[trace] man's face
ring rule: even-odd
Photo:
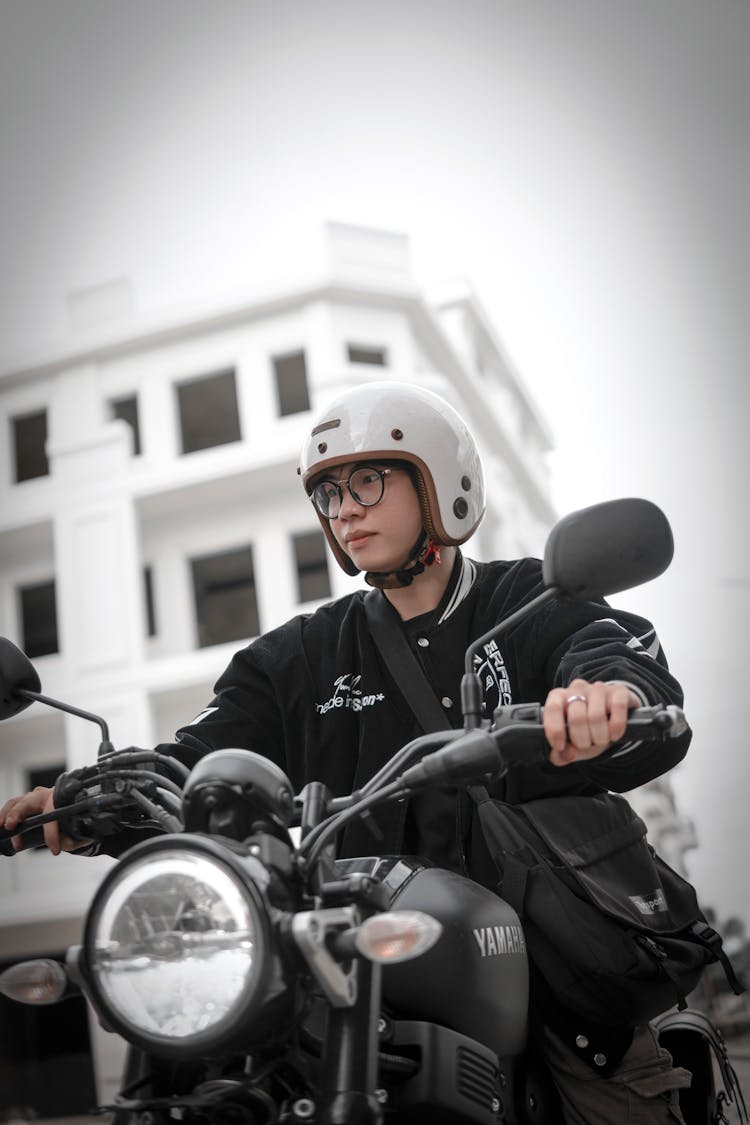
[[[423,527],[420,505],[410,474],[396,464],[385,461],[372,462],[352,462],[335,468],[327,475],[328,479],[341,483],[342,495],[341,507],[337,517],[330,520],[331,530],[340,547],[349,556],[360,571],[388,572],[400,568],[405,562]],[[389,472],[384,477],[382,498],[371,507],[357,503],[344,483],[362,463]]]

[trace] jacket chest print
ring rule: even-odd
[[[486,713],[491,714],[497,706],[512,704],[512,692],[508,673],[502,653],[495,640],[490,640],[482,649],[481,654],[475,654],[473,660],[473,670],[479,677],[481,683]]]
[[[383,693],[365,694],[360,687],[362,676],[350,673],[338,677],[334,682],[332,695],[327,701],[315,704],[315,710],[320,715],[324,715],[331,710],[340,709],[347,709],[357,713],[377,703],[384,701],[385,697]]]

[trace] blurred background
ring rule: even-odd
[[[567,0],[461,0],[262,2],[251,0],[1,0],[0,13],[0,373],[12,382],[41,369],[91,328],[87,318],[98,293],[117,332],[219,307],[241,292],[248,300],[308,275],[327,221],[404,234],[419,287],[465,278],[552,439],[547,461],[551,502],[558,514],[615,496],[644,495],[665,509],[676,536],[675,562],[662,578],[616,600],[653,620],[684,692],[695,739],[688,757],[670,776],[681,814],[693,822],[696,844],[684,857],[703,902],[741,934],[750,921],[746,836],[750,771],[744,705],[750,599],[745,489],[750,478],[747,308],[750,276],[750,145],[750,6],[743,0]]]

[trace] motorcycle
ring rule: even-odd
[[[407,744],[359,791],[342,798],[313,780],[298,795],[277,765],[249,751],[229,749],[207,753],[190,772],[176,759],[153,750],[114,750],[104,719],[44,696],[34,666],[8,641],[0,642],[0,719],[38,701],[98,722],[103,737],[96,763],[61,775],[55,786],[55,811],[29,818],[12,833],[39,844],[42,824],[56,818],[66,834],[95,843],[125,832],[146,837],[128,848],[104,878],[87,913],[82,944],[69,949],[65,965],[47,960],[20,963],[0,974],[0,991],[25,1003],[53,1003],[78,987],[86,996],[103,1026],[130,1044],[125,1074],[115,1104],[99,1107],[114,1125],[162,1125],[177,1118],[192,1125],[447,1123],[455,1125],[551,1125],[562,1120],[556,1090],[529,1048],[529,964],[521,919],[508,903],[468,878],[408,855],[336,860],[336,838],[354,817],[367,817],[372,807],[426,790],[499,775],[514,763],[546,756],[540,704],[500,706],[489,721],[482,719],[479,683],[472,670],[472,651],[553,597],[589,598],[617,592],[661,574],[672,557],[671,531],[660,510],[642,500],[605,503],[567,517],[553,529],[544,554],[544,592],[468,649],[462,693],[464,729],[428,733]],[[626,737],[671,738],[685,727],[679,708],[654,706],[630,712]],[[716,1121],[728,1097],[744,1112],[741,1092],[725,1055],[723,1102],[709,1081],[690,1121]],[[0,830],[0,851],[14,855],[8,830]]]

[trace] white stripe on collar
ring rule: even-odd
[[[455,586],[446,606],[437,624],[441,624],[452,615],[470,591],[476,576],[476,568],[473,562],[462,555],[461,559],[462,565]]]

